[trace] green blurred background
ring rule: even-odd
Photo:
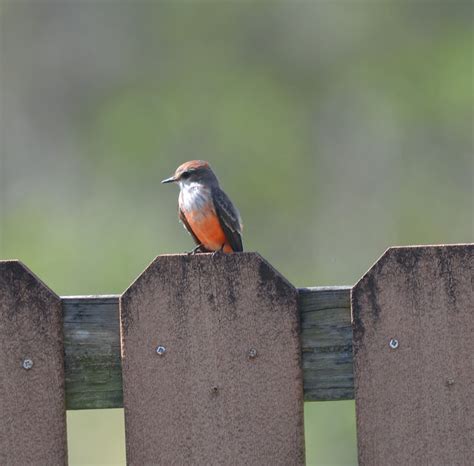
[[[0,258],[20,258],[60,295],[121,293],[157,254],[189,250],[193,243],[176,219],[177,190],[158,184],[182,162],[196,157],[210,161],[228,194],[240,208],[245,224],[244,246],[259,252],[296,286],[353,284],[389,245],[464,242],[473,241],[473,52],[472,1],[336,1],[236,2],[43,1],[3,0],[0,11],[0,138]],[[356,465],[354,403],[346,402],[305,404],[307,457],[309,465]],[[123,410],[68,412],[70,464],[124,464]]]

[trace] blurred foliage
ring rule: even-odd
[[[4,1],[0,10],[0,258],[20,258],[59,294],[120,293],[157,254],[189,250],[193,243],[176,220],[176,189],[158,183],[184,161],[196,158],[209,160],[244,218],[246,250],[257,250],[296,285],[354,284],[388,245],[464,242],[473,240],[473,142],[472,3],[468,1],[434,2],[369,1],[199,2]],[[356,464],[354,402],[307,404],[305,414],[308,465]],[[123,410],[69,412],[70,464],[124,464]]]

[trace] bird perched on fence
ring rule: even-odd
[[[162,183],[178,183],[180,190],[178,201],[178,210],[179,218],[194,240],[197,245],[191,253],[200,252],[218,252],[222,251],[226,253],[243,251],[242,236],[242,223],[240,214],[226,194],[221,189],[216,176],[207,162],[199,160],[193,160],[180,165],[176,170],[173,176],[162,181]]]

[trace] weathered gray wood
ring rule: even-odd
[[[352,343],[352,334],[350,310],[350,287],[322,287],[314,288],[299,289],[299,296],[303,361],[305,401],[336,400],[349,399],[353,398]]]
[[[121,375],[118,296],[90,296],[62,297],[64,318],[65,361],[67,404],[67,409],[85,409],[121,407],[123,403],[122,398],[122,379]]]
[[[23,265],[16,261],[1,261],[0,266],[0,465],[62,465],[67,463],[66,424],[66,414],[64,380],[64,357],[62,316],[60,299]]]
[[[95,296],[63,297],[65,346],[66,350],[66,400],[68,409],[123,408],[119,336],[118,309],[119,295],[111,296]],[[352,331],[350,326],[349,287],[299,288],[299,307],[301,319],[301,329],[305,401],[353,399],[352,348]]]
[[[297,290],[256,253],[229,254],[221,254],[214,257],[210,254],[159,256],[121,297],[120,305],[126,439],[128,464],[207,464],[304,465],[303,392]],[[157,354],[157,348],[162,348],[163,354]]]
[[[473,395],[474,377],[472,351],[472,340],[474,333],[474,245],[453,245],[449,246],[407,247],[389,249],[352,290],[352,305],[354,325],[354,363],[359,465],[474,465],[474,412]]]

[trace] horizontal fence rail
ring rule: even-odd
[[[84,409],[123,408],[122,379],[120,356],[119,319],[119,294],[106,296],[67,296],[62,298],[64,321],[66,398],[67,409],[73,410]],[[301,331],[302,357],[304,380],[304,401],[315,401],[353,399],[354,395],[352,364],[352,336],[350,312],[350,287],[346,286],[298,288]]]
[[[389,248],[354,287],[295,288],[256,252],[217,256],[159,255],[122,295],[59,297],[19,261],[0,261],[0,464],[65,464],[67,457],[65,409],[124,408],[127,458],[130,464],[304,464],[303,401],[355,399],[359,463],[368,466],[410,464],[474,464],[472,441],[474,417],[470,395],[474,381],[471,341],[474,330],[474,244]],[[28,449],[17,438],[28,438]]]

